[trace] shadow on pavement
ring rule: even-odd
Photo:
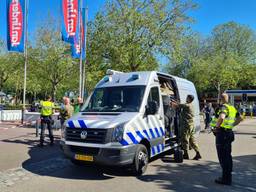
[[[234,163],[233,186],[222,186],[214,183],[214,179],[218,177],[222,172],[218,163],[209,161],[196,162],[191,160],[189,165],[186,161],[180,164],[174,163],[171,157],[163,157],[162,159],[163,163],[159,164],[149,164],[149,169],[155,169],[153,174],[146,174],[136,178],[143,182],[153,182],[163,189],[186,192],[195,191],[242,191],[247,191],[251,192],[256,191],[256,185],[255,181],[256,177],[256,155],[250,155],[246,156],[233,157]],[[31,147],[29,152],[30,158],[21,165],[26,170],[38,175],[68,179],[85,180],[103,180],[112,179],[118,176],[133,176],[122,168],[115,168],[92,165],[77,166],[72,164],[69,160],[64,158],[58,146],[51,147],[47,146],[43,148]]]
[[[22,163],[22,167],[26,170],[35,174],[43,176],[47,176],[60,178],[71,179],[99,180],[111,179],[117,176],[129,176],[129,172],[123,171],[123,168],[113,167],[106,167],[94,165],[85,164],[80,166],[72,164],[70,160],[65,158],[60,148],[60,144],[56,144],[53,146],[48,145],[41,148],[36,146],[31,146],[28,153],[30,158]]]
[[[190,160],[190,164],[185,162],[180,164],[178,163],[174,163],[173,159],[169,156],[162,157],[163,164],[149,164],[149,169],[156,169],[153,174],[146,174],[137,178],[144,182],[154,182],[164,189],[187,192],[186,191],[244,191],[256,191],[256,155],[249,155],[245,156],[238,156],[233,158],[234,162],[233,186],[221,186],[214,183],[214,179],[218,177],[222,172],[218,163],[209,161],[204,161],[200,162]],[[28,171],[38,175],[46,176],[69,179],[88,180],[102,180],[111,179],[121,175],[125,177],[129,176],[134,177],[126,169],[118,167],[107,167],[92,165],[86,165],[80,166],[74,165],[67,159],[63,155],[58,144],[54,146],[46,146],[42,148],[39,148],[35,146],[31,146],[29,151],[30,159],[23,162],[22,167]]]
[[[23,144],[23,145],[36,146],[38,143],[39,145],[39,137],[37,137],[36,138],[35,133],[28,133],[24,135],[22,135],[15,137],[10,138],[1,140],[3,142],[8,143]],[[56,143],[59,143],[60,138],[59,136],[55,136],[55,139]],[[49,143],[48,139],[48,135],[46,133],[46,143]],[[31,138],[32,137],[34,138]]]
[[[256,135],[255,131],[254,133],[246,132],[233,132],[237,135],[249,135],[256,136]]]
[[[176,191],[188,192],[193,191],[252,191],[256,191],[256,185],[255,181],[256,177],[256,155],[250,155],[246,156],[233,157],[234,163],[233,186],[224,186],[218,185],[214,183],[214,179],[218,177],[221,173],[221,171],[218,163],[214,162],[202,162],[202,164],[194,164],[190,165],[186,164],[178,164],[174,163],[172,164],[154,165],[157,170],[155,174],[150,175],[146,175],[139,177],[140,180],[146,182],[154,182],[161,187],[165,189]]]
[[[39,142],[39,141],[34,139],[30,139],[22,138],[28,135],[24,135],[22,136],[13,138],[7,139],[2,140],[2,142],[9,143],[21,144],[26,145],[33,146],[38,144]],[[20,138],[22,139],[19,139]]]
[[[209,161],[196,162],[191,160],[189,164],[187,162],[179,164],[173,162],[172,158],[168,157],[163,157],[162,159],[163,163],[149,164],[149,169],[155,169],[153,175],[148,172],[144,175],[137,178],[144,182],[153,182],[163,189],[186,192],[187,191],[229,191],[256,191],[256,155],[248,155],[246,156],[240,156],[234,157],[234,167],[233,186],[221,186],[217,185],[213,182],[215,178],[219,176],[221,172],[221,170],[218,163]],[[30,158],[22,163],[22,167],[29,172],[39,175],[46,176],[69,179],[90,180],[102,180],[111,179],[117,176],[133,176],[122,168],[114,168],[98,166],[74,166],[69,160],[64,158],[63,154],[60,149],[57,138],[56,143],[53,147],[48,145],[42,148],[35,146],[38,142],[38,139],[29,139],[21,138],[17,139],[3,140],[3,142],[16,143],[28,145],[29,149],[28,153]]]

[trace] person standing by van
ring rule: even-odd
[[[41,129],[40,142],[39,147],[43,147],[44,140],[45,134],[45,127],[47,126],[49,132],[49,136],[51,144],[52,146],[54,143],[54,139],[52,129],[52,116],[54,113],[54,107],[55,109],[54,103],[50,100],[52,100],[51,96],[47,96],[46,100],[40,102],[40,106],[41,112],[40,110],[41,116]]]
[[[79,96],[78,95],[76,103],[74,105],[74,113],[76,113],[80,112],[81,109],[83,105],[83,101],[81,97]]]
[[[199,147],[197,143],[194,135],[195,131],[194,122],[194,108],[192,103],[194,99],[194,96],[192,95],[188,95],[186,99],[186,104],[181,104],[175,101],[172,101],[171,104],[174,108],[178,108],[179,110],[180,116],[179,114],[180,120],[180,126],[182,129],[182,136],[181,140],[182,148],[184,151],[183,159],[189,159],[188,150],[190,145],[191,148],[195,150],[196,154],[194,158],[192,159],[197,160],[198,160],[202,158],[200,153],[199,151]]]
[[[214,110],[212,106],[212,103],[208,103],[208,104],[206,103],[204,108],[203,111],[205,115],[205,129],[208,129],[211,121],[211,119],[214,114]]]
[[[64,122],[72,116],[74,111],[74,107],[70,104],[70,99],[68,97],[64,97],[63,100],[63,105],[61,107],[60,112],[60,116],[61,128],[63,128]]]

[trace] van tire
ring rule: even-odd
[[[179,148],[175,148],[174,151],[174,161],[177,163],[182,163],[183,161],[183,151]]]
[[[131,166],[133,174],[137,176],[139,176],[143,174],[146,170],[148,165],[149,159],[148,151],[146,147],[147,146],[141,145],[143,144],[138,144],[138,147],[137,147],[133,163]]]

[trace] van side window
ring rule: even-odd
[[[159,106],[160,106],[159,91],[158,87],[152,87],[149,94],[148,101],[148,102],[152,101],[156,101],[158,105]]]

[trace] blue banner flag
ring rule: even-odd
[[[24,37],[25,17],[25,0],[7,0],[7,47],[9,51],[20,52],[24,52]]]
[[[62,40],[68,43],[69,43],[73,44],[75,40],[74,39],[77,32],[77,26],[79,22],[79,14],[80,4],[80,0],[60,0],[61,2],[61,8],[62,26]]]
[[[81,55],[81,50],[82,52],[82,58],[84,61],[85,57],[85,25],[86,27],[85,20],[85,8],[83,8],[83,9],[79,11],[79,21],[77,27],[77,31],[78,31],[75,36],[74,41],[74,42],[71,46],[72,58],[74,58],[79,59]],[[82,49],[81,47],[82,45]]]

